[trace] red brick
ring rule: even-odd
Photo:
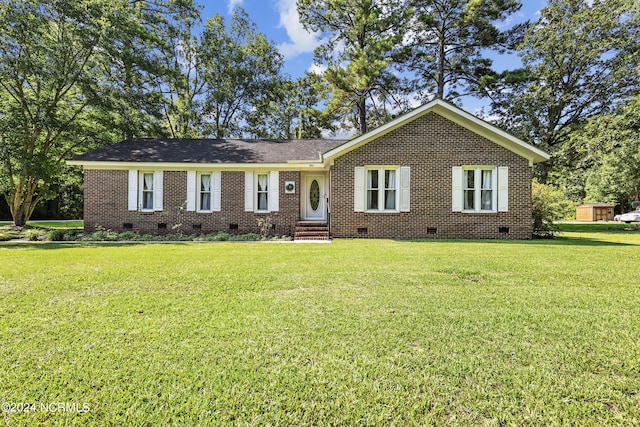
[[[531,191],[532,169],[526,159],[434,113],[429,113],[381,137],[337,158],[332,166],[330,200],[331,211],[330,224],[332,237],[362,237],[411,239],[420,238],[469,238],[530,239],[532,230],[531,209]],[[164,170],[163,212],[139,212],[127,210],[128,188],[128,170],[86,169],[85,174],[85,231],[94,231],[97,226],[122,232],[124,223],[132,224],[134,230],[144,233],[174,233],[195,234],[230,230],[230,224],[237,224],[237,233],[259,232],[258,219],[269,215],[276,228],[274,233],[292,235],[295,222],[300,219],[301,171],[283,171],[279,172],[280,190],[280,211],[269,214],[258,214],[244,211],[244,171],[222,171],[221,212],[202,213],[186,211],[187,177],[186,170]],[[451,211],[451,167],[461,165],[492,165],[509,167],[509,212],[471,214]],[[354,212],[354,167],[365,165],[397,165],[411,167],[411,211],[406,213],[376,213]],[[296,194],[284,194],[284,181],[295,181]],[[509,233],[500,233],[499,227],[508,227]],[[167,225],[166,231],[157,229],[160,223]],[[367,228],[367,234],[358,233],[358,228]],[[194,230],[193,224],[200,224],[202,229]],[[428,228],[437,230],[436,234],[427,233]]]

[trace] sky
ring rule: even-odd
[[[320,42],[317,35],[307,33],[300,23],[296,9],[296,0],[200,0],[203,5],[202,16],[203,20],[214,15],[219,14],[225,17],[225,22],[229,20],[235,7],[242,7],[256,25],[258,30],[277,46],[285,61],[284,72],[294,79],[303,76],[305,71],[318,69],[313,60],[313,52]],[[502,24],[506,29],[520,22],[537,19],[539,11],[547,4],[547,0],[522,0],[523,5],[521,9]],[[517,57],[510,57],[493,55],[494,65],[497,71],[517,67],[519,63]],[[473,113],[483,107],[482,102],[471,98],[467,98],[462,101],[464,109]]]

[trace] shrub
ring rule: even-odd
[[[263,238],[260,234],[252,233],[248,233],[246,234],[238,235],[234,236],[233,240],[240,241],[249,241],[260,240]]]
[[[215,234],[191,235],[185,235],[180,233],[163,235],[147,234],[140,235],[140,234],[130,231],[120,233],[110,230],[106,230],[98,225],[95,232],[85,235],[78,236],[78,240],[89,241],[246,241],[261,240],[261,235],[255,233],[251,233],[239,235],[232,234],[225,232],[220,232]]]
[[[140,236],[136,233],[132,231],[127,231],[125,232],[119,233],[118,240],[139,240]]]
[[[28,229],[27,231],[26,229],[25,235],[26,239],[30,241],[38,241],[40,236],[40,230],[36,229]]]
[[[59,241],[68,240],[67,235],[68,234],[67,230],[59,229],[52,229],[47,232],[46,235],[47,240],[54,241]]]
[[[232,235],[226,232],[220,232],[220,233],[209,235],[207,240],[214,241],[224,241],[233,240],[235,236]]]
[[[82,240],[95,241],[115,241],[119,240],[119,233],[111,230],[108,230],[103,227],[98,225],[95,232],[83,236]]]
[[[534,180],[532,186],[532,202],[533,238],[552,238],[558,233],[558,229],[554,222],[564,217],[566,209],[563,206],[564,198],[560,191],[549,185],[542,184]]]

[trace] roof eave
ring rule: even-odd
[[[324,163],[319,160],[261,163],[221,163],[215,162],[211,163],[187,162],[151,162],[129,161],[94,161],[70,159],[65,162],[72,166],[81,166],[85,169],[106,169],[117,170],[140,169],[185,170],[227,170],[232,171],[269,169],[274,170],[287,170],[318,169],[324,167]]]

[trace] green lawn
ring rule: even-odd
[[[599,229],[576,229],[551,242],[338,240],[330,244],[226,243],[114,244],[104,243],[0,244],[0,400],[7,425],[137,426],[184,425],[639,425],[640,413],[640,232]],[[7,412],[11,402],[36,402],[36,413]],[[69,405],[65,410],[48,410],[41,403]]]

